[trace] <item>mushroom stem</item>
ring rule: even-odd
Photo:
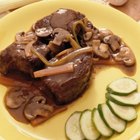
[[[35,42],[35,40],[34,40],[30,42],[25,46],[25,53],[26,57],[28,57],[32,55],[31,50],[32,47]]]

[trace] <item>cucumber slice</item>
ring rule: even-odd
[[[114,103],[108,100],[107,103],[107,104],[112,112],[113,113],[117,116],[124,120],[128,121],[132,121],[132,120],[136,119],[137,115],[136,110],[134,107],[125,106],[121,106]]]
[[[135,92],[135,93],[130,94],[126,96],[120,96],[107,93],[106,94],[106,98],[115,103],[119,105],[126,106],[131,106],[138,105],[140,102],[140,93]]]
[[[122,96],[120,95],[124,96],[129,94],[137,90],[138,86],[135,80],[132,80],[134,79],[123,77],[125,78],[121,78],[116,80],[112,82],[108,85],[107,90],[113,94],[119,95]]]
[[[87,110],[83,111],[83,112],[80,119],[80,123],[81,129],[86,139],[91,140],[96,140],[100,137],[100,133],[98,132],[96,128],[92,122],[92,111],[90,110]]]
[[[102,104],[98,105],[99,112],[103,119],[106,124],[112,129],[119,133],[123,132],[125,130],[126,126],[126,121],[123,120],[119,118],[115,115],[114,115],[106,104]]]
[[[68,119],[65,125],[65,132],[68,139],[73,140],[84,140],[85,138],[80,128],[80,122],[79,124],[81,113],[82,112],[77,112],[79,111],[75,112],[68,118]]]
[[[95,126],[99,132],[100,132],[102,136],[109,137],[113,135],[113,130],[111,129],[105,124],[100,115],[98,109],[93,109],[92,114],[92,118],[93,122],[95,125]]]

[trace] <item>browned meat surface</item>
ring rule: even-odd
[[[32,75],[33,71],[39,70],[39,69],[43,68],[44,64],[34,55],[32,56],[26,57],[25,52],[25,45],[21,44],[18,44],[14,43],[12,44],[4,50],[1,52],[0,57],[0,72],[4,74],[7,74],[8,72],[16,70],[16,71],[20,71],[25,73],[30,74]],[[33,47],[37,47],[38,51],[43,55],[45,56],[47,52],[46,45],[44,44],[39,44],[36,46]]]
[[[56,103],[61,104],[65,104],[70,102],[77,98],[80,94],[81,95],[87,86],[89,81],[92,69],[93,64],[92,61],[92,54],[84,54],[82,55],[77,57],[73,60],[75,69],[73,73],[61,74],[53,76],[45,77],[43,79],[44,85],[47,85],[47,88],[49,88],[51,92],[54,96]]]
[[[33,30],[33,35],[30,35],[32,32],[28,32],[28,34],[24,33],[19,33],[21,34],[16,35],[16,41],[13,43],[7,48],[1,52],[0,57],[0,72],[4,74],[5,74],[12,70],[17,70],[32,75],[34,70],[35,71],[40,69],[44,66],[42,62],[35,56],[34,55],[26,56],[25,51],[25,49],[30,42],[30,41],[34,41],[33,45],[36,49],[39,52],[45,57],[50,60],[52,58],[58,53],[65,49],[69,48],[71,47],[69,43],[65,41],[63,42],[61,38],[56,39],[54,44],[50,46],[48,46],[49,42],[53,40],[58,33],[59,32],[63,34],[67,29],[68,31],[67,32],[72,34],[71,30],[72,23],[77,20],[83,19],[85,16],[82,14],[78,12],[71,10],[64,9],[60,9],[52,14],[43,18],[35,23],[32,30]],[[61,28],[66,30],[62,30],[61,32]]]

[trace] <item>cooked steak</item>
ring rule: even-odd
[[[58,75],[53,76],[45,77],[42,79],[44,83],[43,85],[46,85],[47,88],[49,88],[54,97],[57,104],[65,104],[70,102],[77,98],[80,94],[81,95],[87,86],[89,82],[90,76],[91,76],[93,63],[92,62],[92,55],[91,53],[89,54],[83,54],[73,59],[72,62],[74,63],[74,67],[75,69],[73,73],[60,74]]]
[[[14,43],[13,43],[7,48],[1,52],[0,57],[0,72],[4,74],[5,74],[12,70],[16,70],[32,75],[34,70],[35,71],[44,68],[44,64],[34,55],[27,56],[25,52],[25,48],[27,47],[30,42],[34,40],[35,43],[30,45],[29,47],[32,45],[36,48],[36,50],[49,60],[55,56],[58,53],[66,49],[71,47],[69,43],[70,42],[64,41],[63,43],[63,37],[62,39],[57,37],[55,40],[53,39],[57,36],[59,36],[58,31],[61,35],[65,32],[66,32],[72,35],[71,29],[70,27],[73,22],[77,20],[82,19],[86,16],[78,12],[72,10],[62,9],[61,9],[57,11],[48,16],[47,16],[40,20],[35,23],[35,24],[31,30],[34,30],[26,33],[23,32],[16,35],[16,39]],[[54,44],[50,45],[47,45],[53,41],[54,40]],[[64,30],[61,29],[66,29]]]
[[[41,28],[45,28],[51,26],[53,29],[58,28],[62,28],[66,30],[71,31],[71,30],[70,26],[72,22],[83,19],[84,17],[85,19],[85,15],[84,15],[79,12],[73,11],[75,10],[65,9],[60,9],[50,15],[45,17],[38,21],[37,21],[33,27],[33,30],[36,30]]]
[[[11,71],[19,71],[23,72],[27,74],[31,74],[32,76],[33,71],[43,68],[44,64],[41,62],[39,58],[38,58],[34,55],[30,57],[26,57],[25,52],[25,45],[21,44],[13,43],[11,45],[1,52],[0,57],[0,71],[1,73],[6,74]],[[48,51],[45,44],[39,44],[36,46],[33,47],[37,47],[38,51],[43,55],[45,56]]]

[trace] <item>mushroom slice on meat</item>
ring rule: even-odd
[[[5,101],[7,107],[14,109],[19,108],[24,102],[25,104],[27,97],[28,99],[29,93],[27,92],[23,92],[25,91],[20,88],[12,88],[6,96]]]
[[[135,57],[133,53],[130,49],[131,48],[125,47],[121,47],[119,52],[115,54],[112,55],[115,60],[118,61],[122,61],[126,66],[130,66],[134,65],[136,60],[135,61]]]
[[[118,36],[114,35],[109,35],[105,37],[104,37],[103,41],[108,44],[109,44],[113,52],[114,52],[120,49],[120,44],[121,40]]]
[[[44,27],[36,29],[35,32],[38,37],[47,37],[52,34],[53,30],[51,26],[46,26],[48,27]]]
[[[69,34],[70,36],[70,34],[67,30],[60,28],[55,28],[53,32],[53,33],[55,36],[54,40],[53,41],[54,44],[58,46],[59,46],[63,43],[61,42],[65,42],[69,41],[66,39]]]
[[[34,96],[27,104],[24,109],[24,113],[25,117],[29,120],[32,120],[36,118],[37,116],[48,117],[51,112],[53,112],[54,109],[53,106],[48,105],[46,102],[46,98],[44,96],[38,95],[39,96]]]
[[[110,57],[109,46],[108,45],[104,43],[100,43],[100,41],[98,40],[93,40],[93,42],[92,46],[94,50],[94,53],[98,56],[102,58],[106,59]]]
[[[26,32],[21,32],[17,33],[15,37],[16,41],[16,43],[22,44],[26,44],[32,41],[37,39],[37,37],[35,33],[31,31],[28,32],[24,33]]]

